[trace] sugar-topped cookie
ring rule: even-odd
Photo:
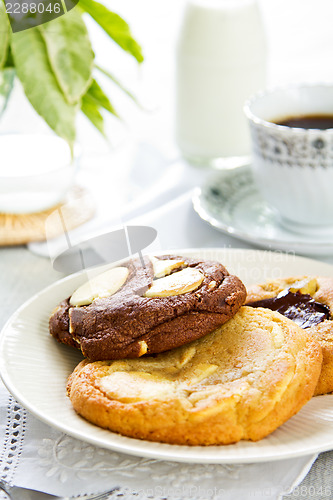
[[[316,339],[321,345],[323,353],[323,364],[321,374],[315,391],[315,395],[325,394],[333,391],[333,323],[332,319],[333,309],[333,278],[309,276],[299,276],[269,281],[265,283],[253,285],[248,288],[248,294],[246,302],[250,305],[258,307],[266,307],[277,311],[294,321]]]
[[[292,416],[311,398],[315,389],[321,368],[322,358],[321,349],[316,340],[292,321],[275,312],[265,309],[243,306],[234,317],[210,334],[177,349],[151,357],[113,361],[90,362],[86,360],[79,364],[68,380],[68,394],[77,413],[96,425],[130,437],[173,444],[194,445],[211,445],[235,443],[241,440],[258,440],[268,435]]]

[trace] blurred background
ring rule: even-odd
[[[169,165],[181,157],[174,138],[175,83],[175,58],[177,39],[186,0],[109,0],[104,2],[108,8],[122,16],[128,23],[134,37],[142,47],[144,62],[139,65],[135,59],[120,49],[88,15],[84,15],[90,34],[96,58],[96,63],[111,71],[136,97],[137,103],[130,99],[106,77],[99,75],[100,83],[121,117],[121,122],[108,113],[104,113],[107,140],[95,129],[81,112],[77,117],[77,141],[81,148],[80,168],[78,183],[90,191],[97,205],[97,213],[108,219],[112,216],[120,217],[122,207],[162,179]],[[333,15],[333,2],[329,0],[260,0],[260,5],[268,41],[268,86],[294,82],[333,82],[333,33],[331,22]],[[7,108],[0,121],[0,133],[33,131],[49,133],[49,129],[32,108],[24,95],[20,86],[16,85]]]
[[[104,157],[110,153],[110,146],[113,153],[125,148],[128,154],[128,144],[137,146],[141,143],[148,143],[168,159],[174,159],[178,154],[174,141],[174,79],[176,42],[185,2],[185,0],[109,0],[104,2],[109,9],[120,14],[129,24],[133,34],[142,47],[145,61],[139,66],[131,56],[126,54],[86,15],[96,57],[97,64],[110,69],[137,97],[142,109],[137,106],[104,77],[103,84],[112,102],[117,108],[124,121],[121,125],[112,117],[105,115],[107,134],[111,145],[106,143],[82,115],[79,119],[78,140],[84,150],[82,166],[96,169],[96,163],[105,162],[110,167],[110,173],[116,174],[112,159]],[[333,81],[333,33],[332,28],[333,4],[331,0],[261,0],[260,5],[264,19],[268,41],[269,55],[268,82],[273,85],[294,82]],[[25,116],[29,121],[30,127],[38,125],[38,116],[32,125],[32,114],[24,113],[28,104],[16,92],[0,124],[0,132],[26,127]],[[44,125],[39,123],[40,129]]]

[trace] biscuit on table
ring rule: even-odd
[[[99,426],[130,437],[173,444],[192,445],[213,445],[234,443],[240,440],[258,440],[265,437],[297,412],[312,396],[318,380],[322,361],[321,348],[314,338],[290,320],[273,311],[243,306],[233,318],[210,334],[177,349],[151,357],[115,361],[81,362],[70,376],[67,387],[69,396],[76,412],[89,421]]]
[[[299,276],[267,281],[266,283],[253,285],[248,288],[248,294],[246,302],[252,304],[259,301],[259,306],[264,307],[269,307],[267,300],[281,296],[280,301],[284,310],[278,310],[295,321],[301,326],[320,343],[323,353],[323,364],[321,374],[315,391],[315,395],[325,394],[333,391],[333,323],[332,319],[333,303],[333,278],[312,276]],[[286,293],[295,295],[292,299],[295,303],[293,307],[287,307],[283,305],[283,297],[286,297]],[[307,301],[303,298],[306,297],[313,302],[318,303],[318,307],[308,311],[306,307]],[[297,303],[297,297],[303,299],[302,303]],[[276,303],[274,307],[278,307],[280,303]]]
[[[81,349],[83,355],[94,361],[139,357],[145,354],[159,353],[182,345],[199,338],[212,331],[232,317],[246,300],[246,290],[239,278],[230,275],[223,265],[218,262],[204,261],[178,256],[161,256],[157,257],[145,257],[143,264],[140,259],[129,261],[121,266],[109,270],[99,275],[83,285],[57,307],[50,317],[50,333],[59,341]]]

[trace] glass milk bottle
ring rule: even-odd
[[[265,86],[266,74],[266,39],[261,16],[257,0],[189,0],[186,6],[177,46],[176,63],[176,142],[183,156],[193,163],[222,167],[235,166],[246,162],[250,155],[250,140],[248,126],[243,111],[244,102],[252,94]]]

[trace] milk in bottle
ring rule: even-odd
[[[232,165],[235,158],[236,164],[250,154],[250,141],[248,127],[243,111],[244,102],[252,94],[265,86],[266,76],[266,41],[263,24],[257,0],[189,0],[186,6],[177,46],[176,77],[176,141],[184,157],[193,162],[218,166]]]

